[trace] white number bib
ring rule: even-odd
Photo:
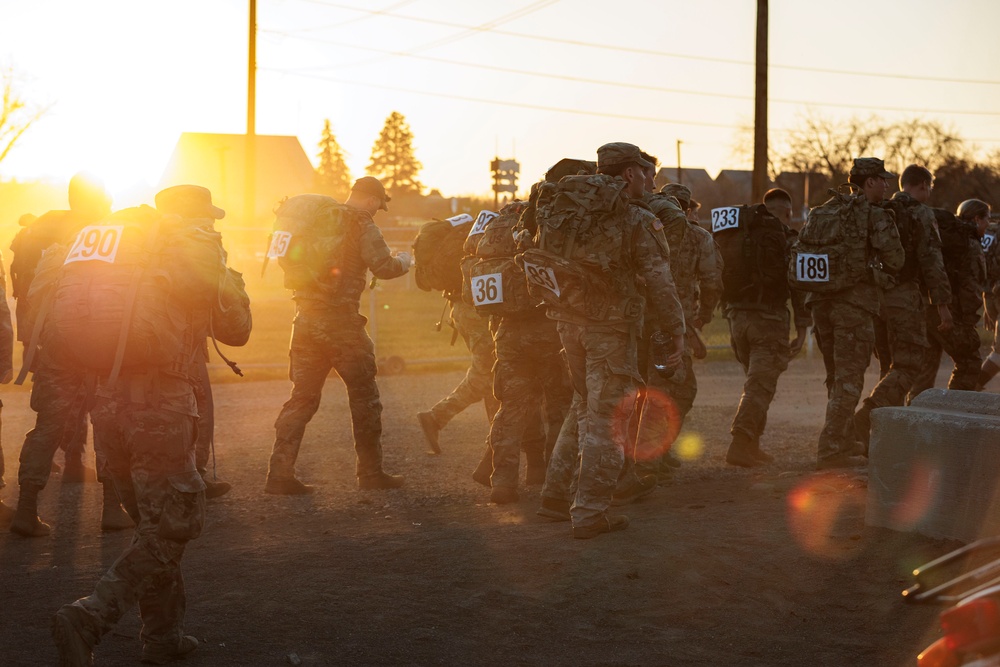
[[[723,230],[737,228],[739,225],[739,207],[724,207],[711,210],[712,228],[712,232],[716,233]]]
[[[993,234],[985,234],[982,238],[981,242],[984,252],[989,250],[995,241],[997,237]]]
[[[468,214],[461,214],[447,219],[448,222],[454,227],[460,226],[464,224],[473,220],[472,216]]]
[[[475,223],[468,234],[471,236],[484,233],[486,229],[493,220],[498,217],[498,214],[494,212],[486,210],[482,210],[477,217]]]
[[[275,231],[272,236],[272,240],[267,253],[267,257],[271,259],[277,259],[283,257],[287,254],[292,236],[291,232],[283,231]]]
[[[476,276],[472,277],[471,281],[474,306],[503,303],[502,274],[498,273]]]
[[[829,263],[828,256],[824,254],[798,254],[796,261],[796,278],[798,282],[829,282],[830,278]]]
[[[526,277],[528,281],[551,291],[557,296],[560,296],[560,290],[554,273],[551,268],[532,264],[524,261],[524,268]]]
[[[119,246],[124,227],[120,225],[116,226],[108,225],[95,225],[85,227],[80,231],[70,251],[65,260],[64,264],[81,261],[103,261],[109,263],[114,263]]]

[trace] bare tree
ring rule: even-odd
[[[2,88],[2,107],[0,107],[0,163],[6,158],[27,130],[49,110],[51,106],[39,106],[28,103],[22,95],[18,78],[12,66],[0,71],[0,88]]]

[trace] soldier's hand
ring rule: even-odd
[[[0,384],[8,384],[12,381],[13,377],[13,369],[8,369],[0,378]]]
[[[949,306],[945,304],[940,304],[937,306],[939,317],[941,321],[937,328],[941,332],[947,332],[954,328],[954,321]]]
[[[404,272],[409,271],[413,264],[413,260],[411,255],[405,251],[401,251],[396,254],[396,258],[402,262],[404,266]]]
[[[673,337],[673,350],[667,358],[667,362],[670,367],[675,368],[679,366],[682,362],[685,346],[684,335],[682,334]]]
[[[795,358],[801,350],[805,342],[807,333],[806,327],[796,327],[796,337],[790,344],[790,358]]]

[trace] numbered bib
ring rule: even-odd
[[[798,282],[812,282],[817,283],[830,281],[829,261],[827,255],[823,254],[798,254],[796,261],[796,278]]]
[[[554,273],[550,267],[545,267],[524,262],[523,264],[526,277],[529,282],[549,290],[553,292],[556,296],[560,296],[560,289]]]
[[[484,233],[486,229],[493,220],[498,217],[498,213],[486,210],[482,210],[477,217],[475,223],[468,234],[471,236]]]
[[[272,239],[266,256],[271,259],[276,259],[284,257],[287,254],[292,236],[291,232],[283,231],[275,231],[272,235]]]
[[[65,260],[64,264],[82,261],[103,261],[109,263],[114,263],[119,246],[124,226],[96,225],[84,227],[79,233],[70,251]]]
[[[985,234],[982,238],[981,243],[984,251],[988,251],[992,246],[995,243],[996,237],[994,234]]]
[[[712,227],[712,232],[715,233],[725,230],[739,227],[739,207],[722,207],[711,210]]]
[[[503,303],[502,274],[498,273],[472,277],[471,281],[474,306]]]
[[[446,219],[453,227],[457,227],[462,225],[473,220],[472,216],[468,214],[461,214]]]

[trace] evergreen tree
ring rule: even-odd
[[[420,194],[423,188],[417,176],[423,165],[415,158],[413,146],[413,135],[402,113],[394,111],[387,118],[379,136],[372,149],[371,161],[367,169],[368,174],[379,179],[392,195],[413,193]]]
[[[349,195],[352,183],[350,172],[346,164],[343,151],[332,132],[330,120],[326,118],[319,145],[320,151],[318,155],[320,162],[316,172],[316,183],[317,193],[330,195],[343,203]]]

